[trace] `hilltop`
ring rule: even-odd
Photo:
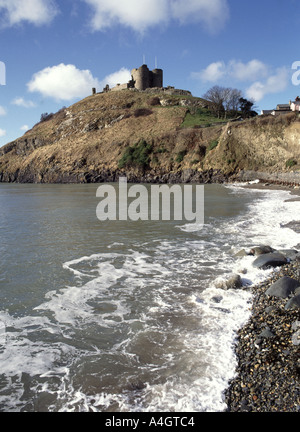
[[[149,89],[149,91],[126,90],[94,94],[54,114],[42,115],[42,120],[20,138],[8,144],[0,149],[0,182],[71,183],[82,183],[108,181],[114,181],[121,175],[126,175],[129,181],[205,181],[223,181],[232,178],[247,178],[247,172],[258,171],[268,176],[297,170],[300,162],[300,123],[298,114],[289,114],[275,118],[273,116],[261,117],[242,121],[220,120],[214,116],[207,101],[187,94],[169,94]]]

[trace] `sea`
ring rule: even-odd
[[[276,249],[300,248],[300,235],[282,225],[297,219],[300,209],[300,201],[290,201],[290,191],[252,188],[239,184],[204,186],[204,224],[188,221],[141,221],[99,220],[96,215],[98,185],[0,184],[0,412],[221,412],[227,409],[223,393],[236,373],[237,361],[234,350],[238,331],[250,318],[254,286],[267,278],[272,271],[253,268],[253,256],[235,256],[241,250],[249,251],[253,246],[268,245]],[[219,284],[234,274],[240,274],[244,286],[240,289],[222,289]]]

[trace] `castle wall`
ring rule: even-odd
[[[153,71],[149,71],[147,65],[143,65],[137,69],[133,69],[131,72],[132,79],[128,83],[124,84],[117,84],[114,88],[110,89],[108,85],[103,89],[104,92],[111,91],[118,91],[126,89],[136,89],[142,91],[144,91],[150,88],[158,88],[163,89],[163,69],[154,69]]]
[[[129,84],[127,83],[125,84],[116,84],[118,85],[110,90],[112,91],[117,91],[124,90],[129,88]]]
[[[151,72],[150,72],[152,76],[152,85],[149,87],[155,87],[162,88],[163,86],[163,70],[161,69],[155,69]]]
[[[139,90],[144,90],[150,86],[150,81],[149,70],[147,66],[146,65],[142,65],[139,69],[133,69],[131,73],[132,77],[135,82],[135,88]]]
[[[148,67],[146,65],[142,65],[139,69],[133,69],[131,72],[132,78],[135,83],[135,88],[142,91],[147,89],[148,88],[159,87],[163,87],[163,71],[160,69],[156,69],[152,71],[149,71]]]

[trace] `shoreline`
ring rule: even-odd
[[[283,276],[288,276],[292,277],[300,271],[300,262],[286,265],[276,274],[266,281],[252,288],[254,295],[251,317],[248,322],[239,332],[235,352],[237,356],[238,364],[236,376],[230,383],[224,394],[227,407],[226,412],[300,412],[300,360],[299,345],[294,345],[296,329],[300,329],[300,309],[285,311],[287,300],[267,296],[265,293],[271,284]]]
[[[253,300],[251,308],[251,315],[246,325],[241,328],[237,335],[237,339],[234,348],[238,363],[235,377],[229,383],[224,393],[225,402],[227,406],[226,412],[300,412],[300,305],[293,309],[286,309],[291,297],[284,298],[267,295],[266,291],[277,281],[283,277],[287,277],[300,281],[300,255],[272,273],[270,277],[261,283],[250,288],[253,295]],[[295,197],[285,201],[300,201],[300,190],[291,186],[260,183],[244,185],[245,189],[280,190],[290,191]]]

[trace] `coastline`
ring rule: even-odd
[[[287,277],[300,281],[300,255],[273,273],[270,277],[258,285],[251,287],[253,295],[253,301],[251,309],[251,315],[247,323],[238,333],[235,348],[238,364],[235,378],[231,380],[228,387],[224,393],[225,402],[227,406],[226,412],[300,412],[300,305],[292,309],[287,309],[287,305],[291,297],[283,298],[267,295],[266,291],[277,281],[283,277]],[[281,190],[289,190],[294,197],[286,201],[300,201],[300,190],[290,185],[276,185],[259,182],[245,185],[246,188]]]

